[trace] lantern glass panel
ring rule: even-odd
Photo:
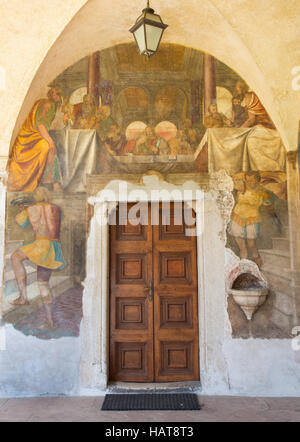
[[[139,49],[141,53],[146,50],[145,34],[144,30],[144,26],[142,24],[134,33]]]
[[[147,49],[154,52],[157,50],[163,30],[163,29],[153,26],[146,24],[146,33]]]

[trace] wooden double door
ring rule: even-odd
[[[199,380],[198,308],[197,303],[197,262],[196,237],[186,235],[187,226],[183,222],[178,225],[178,220],[174,221],[174,205],[171,205],[169,216],[160,205],[157,211],[159,218],[159,225],[151,225],[151,211],[149,205],[147,225],[132,225],[128,219],[129,206],[125,213],[126,221],[110,227],[110,380],[134,382],[162,382]],[[165,221],[168,216],[169,223]]]

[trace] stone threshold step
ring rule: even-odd
[[[201,392],[201,385],[200,381],[185,381],[181,382],[145,383],[123,382],[110,382],[107,388],[110,393],[135,393],[142,392],[140,393],[152,392],[170,392],[168,393],[177,392]]]

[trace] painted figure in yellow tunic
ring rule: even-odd
[[[47,322],[44,328],[54,328],[51,309],[52,297],[51,290],[49,284],[50,277],[53,270],[62,270],[66,265],[63,257],[60,240],[60,231],[61,213],[60,208],[55,205],[48,202],[49,198],[49,193],[46,188],[40,187],[34,191],[34,204],[24,208],[22,199],[25,197],[19,197],[11,202],[12,204],[21,206],[21,211],[16,217],[16,222],[23,228],[30,226],[35,234],[35,239],[32,243],[22,246],[12,254],[11,261],[20,293],[19,298],[11,302],[15,305],[24,305],[29,303],[27,296],[27,276],[23,261],[27,259],[37,265],[37,279],[41,297],[45,306],[47,317]]]
[[[57,109],[61,103],[61,94],[58,88],[51,88],[48,93],[48,99],[41,99],[36,102],[21,129],[13,146],[11,156],[8,163],[8,191],[33,191],[41,184],[53,184],[53,191],[61,191],[61,185],[62,179],[59,160],[57,155],[55,143],[49,134],[51,124],[55,117]]]
[[[262,265],[262,261],[257,248],[256,240],[260,232],[260,225],[261,221],[260,210],[261,205],[267,206],[268,210],[271,215],[274,215],[274,208],[270,200],[269,195],[260,185],[260,172],[252,171],[245,174],[245,182],[241,181],[235,183],[235,189],[238,190],[237,195],[237,202],[232,212],[229,233],[234,236],[240,251],[240,258],[245,259],[249,258],[255,262],[260,268]],[[245,186],[243,190],[241,187],[241,183],[242,183],[242,187]]]

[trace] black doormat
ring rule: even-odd
[[[106,394],[101,410],[104,411],[118,411],[151,410],[200,410],[200,406],[196,394],[155,394]]]

